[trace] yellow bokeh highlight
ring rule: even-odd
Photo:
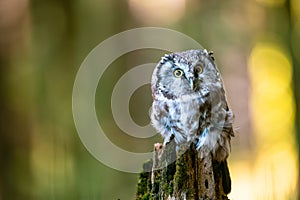
[[[295,189],[297,182],[297,169],[296,154],[294,146],[287,143],[280,143],[274,145],[259,152],[258,157],[256,161],[254,170],[255,174],[254,180],[255,184],[255,191],[259,194],[264,197],[268,197],[268,199],[291,199],[292,194]]]
[[[252,182],[253,184],[252,177],[252,171],[250,163],[251,162],[243,161],[240,162],[238,161],[235,162],[230,164],[230,168],[232,183],[232,191],[229,195],[229,199],[236,200],[241,200],[239,199],[246,200],[254,200],[255,198],[254,194],[252,190],[253,189]]]
[[[291,86],[292,72],[292,64],[288,55],[283,48],[275,43],[257,43],[254,47],[249,57],[248,64],[249,74],[251,82],[251,94],[250,105],[254,139],[255,143],[253,150],[242,163],[232,165],[233,190],[232,199],[254,199],[258,200],[279,199],[296,199],[296,191],[298,172],[298,164],[295,137],[293,128],[294,124],[295,112],[293,95]]]
[[[254,132],[257,133],[256,138],[258,145],[262,144],[266,144],[266,141],[272,142],[276,142],[277,140],[291,142],[294,140],[292,131],[294,122],[294,106],[291,85],[292,71],[292,67],[287,55],[284,52],[279,46],[272,44],[267,44],[259,43],[254,47],[249,60],[249,70],[252,86],[251,102]]]

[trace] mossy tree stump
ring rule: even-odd
[[[211,155],[200,160],[199,153],[192,144],[189,149],[179,156],[175,149],[176,147],[174,141],[164,146],[158,143],[154,145],[154,157],[143,165],[144,171],[140,174],[136,197],[137,200],[186,200],[194,199],[205,200],[228,200],[227,196],[223,191],[221,171],[220,170],[220,163],[213,160]]]

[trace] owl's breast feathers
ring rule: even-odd
[[[166,143],[168,142],[172,135],[174,135],[175,142],[177,143],[178,148],[188,148],[193,142],[199,150],[201,149],[202,156],[206,156],[207,153],[213,153],[215,159],[221,161],[226,159],[230,152],[230,137],[233,136],[233,131],[232,127],[233,115],[223,98],[223,92],[212,91],[210,92],[206,91],[201,92],[195,92],[195,93],[175,98],[170,98],[162,93],[155,97],[152,105],[151,120],[154,127],[164,138]]]
[[[179,98],[173,99],[161,95],[161,96],[154,100],[152,105],[151,120],[153,125],[160,134],[165,138],[165,142],[169,142],[168,141],[172,134],[175,136],[175,140],[177,144],[190,143],[192,134],[197,132],[199,125],[199,120],[200,116],[199,109],[203,101],[201,97],[197,95],[189,96],[186,95]]]

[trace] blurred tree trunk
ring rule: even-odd
[[[20,96],[19,92],[25,89],[22,81],[12,87],[12,82],[14,82],[14,71],[18,70],[13,64],[20,56],[24,50],[25,40],[24,34],[28,25],[28,1],[16,1],[0,0],[0,67],[0,90],[1,94],[0,103],[0,138],[0,199],[6,200],[11,199],[29,200],[32,199],[31,187],[32,181],[30,165],[30,128],[28,120],[25,110],[27,109],[26,100],[19,98]]]
[[[291,0],[287,0],[286,3],[286,9],[288,12],[288,29],[289,27],[288,33],[289,33],[287,42],[289,46],[289,48],[291,55],[291,59],[293,67],[293,80],[294,96],[296,104],[295,107],[296,111],[295,122],[295,130],[298,148],[298,163],[300,160],[300,151],[299,147],[300,143],[300,78],[300,64],[298,60],[296,58],[296,54],[299,54],[299,49],[297,52],[293,51],[296,49],[292,47],[294,41],[293,40],[293,36],[292,38],[294,28],[296,24],[296,19],[293,18],[292,7]],[[298,199],[300,199],[300,174],[298,174]]]

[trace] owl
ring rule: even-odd
[[[226,159],[228,158],[230,151],[230,139],[234,134],[232,126],[233,120],[233,114],[231,110],[228,106],[222,80],[213,58],[212,53],[205,50],[189,50],[187,51],[173,53],[163,56],[153,72],[151,86],[153,101],[151,109],[151,122],[155,129],[161,134],[164,139],[164,144],[167,144],[172,138],[176,142],[176,151],[185,151],[193,144],[198,151],[201,158],[211,155],[214,160],[220,162],[227,177],[227,188],[225,193],[230,193],[230,186],[231,182]]]

